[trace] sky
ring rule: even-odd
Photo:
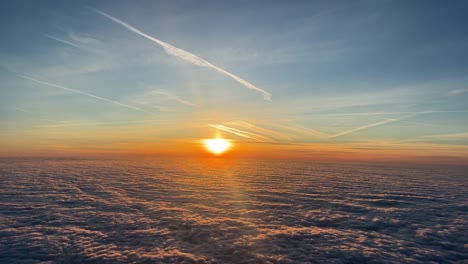
[[[0,18],[0,156],[147,155],[202,155],[201,140],[220,135],[234,142],[231,156],[267,157],[345,160],[413,161],[468,164],[468,32],[466,28],[468,5],[466,1],[383,1],[374,1],[41,1],[1,1]]]

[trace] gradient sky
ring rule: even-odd
[[[0,30],[2,37],[0,44],[0,156],[47,155],[67,155],[75,153],[169,153],[196,152],[200,139],[213,137],[217,133],[238,142],[238,152],[251,153],[258,151],[268,156],[337,158],[344,157],[421,158],[432,161],[468,163],[468,29],[468,2],[461,1],[137,1],[2,1]],[[149,37],[178,48],[171,51]],[[191,53],[203,59],[202,63],[189,59]],[[272,94],[272,101],[265,100],[266,93]],[[243,79],[236,81],[229,73]]]

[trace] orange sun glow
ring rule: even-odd
[[[218,155],[222,154],[230,148],[231,144],[228,140],[221,138],[217,138],[213,139],[208,139],[204,140],[204,144],[207,150],[212,153]]]

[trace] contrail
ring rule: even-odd
[[[49,38],[70,46],[72,46],[79,49],[83,49],[82,47],[78,45],[68,41],[57,38],[47,34],[44,35]]]
[[[64,124],[50,125],[46,125],[34,126],[37,128],[49,128],[58,127],[77,126],[85,126],[104,125],[123,124],[145,123],[165,122],[169,121],[171,120],[138,120],[136,121],[123,121],[109,122],[105,122],[85,123],[70,123]]]
[[[222,125],[210,125],[208,126],[213,127],[226,132],[231,133],[238,136],[254,140],[262,142],[268,141],[266,142],[275,142],[275,141],[267,137],[253,133],[248,132],[237,129]]]
[[[223,124],[227,125],[238,126],[246,128],[258,133],[270,136],[271,137],[280,139],[285,140],[291,140],[291,138],[286,134],[271,130],[260,127],[244,121],[235,121],[233,122],[227,122]]]
[[[162,90],[154,90],[149,93],[151,94],[158,94],[163,95],[170,99],[174,100],[182,104],[188,105],[191,106],[197,106],[191,102],[188,101],[180,98],[177,96],[170,93],[166,92]]]
[[[153,37],[143,32],[129,24],[110,15],[97,9],[91,8],[93,10],[97,13],[117,23],[131,31],[154,42],[163,47],[167,54],[178,57],[195,65],[203,67],[208,67],[213,69],[230,77],[248,88],[255,90],[263,94],[265,100],[271,101],[272,95],[235,75],[212,64],[193,54],[189,52],[173,46],[167,43]]]
[[[18,75],[18,77],[32,81],[42,84],[58,88],[69,91],[71,92],[80,94],[95,98],[100,100],[115,104],[128,108],[144,112],[149,113],[149,112],[139,108],[128,105],[115,101],[104,98],[91,94],[83,92],[82,91],[73,89],[58,85],[43,81],[22,75]]]
[[[320,138],[325,138],[329,135],[326,134],[313,129],[300,127],[288,125],[272,124],[270,125],[274,126],[287,130],[293,131],[297,133],[302,134],[308,135]]]
[[[359,131],[364,130],[369,128],[378,126],[394,122],[399,121],[399,119],[389,119],[375,123],[363,126],[349,130],[344,131],[340,133],[330,136],[329,137],[330,139],[346,135]]]
[[[382,125],[399,121],[407,119],[416,116],[429,113],[431,113],[434,111],[427,111],[425,112],[419,112],[405,117],[394,119],[388,119],[378,122],[363,126],[348,130],[342,132],[328,137],[330,139],[350,134],[359,131],[363,130]]]

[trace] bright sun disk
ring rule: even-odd
[[[226,151],[230,146],[231,145],[229,141],[221,138],[216,138],[214,139],[208,139],[204,140],[205,148],[206,146],[207,150],[215,154],[220,154]]]

